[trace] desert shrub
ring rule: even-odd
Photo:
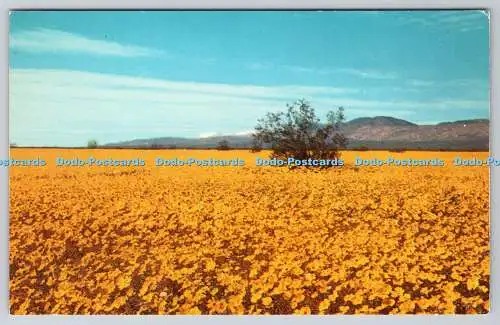
[[[253,153],[259,152],[262,151],[263,147],[261,143],[255,139],[253,139],[252,144],[250,151]]]
[[[98,143],[97,140],[93,139],[92,139],[88,141],[87,144],[87,148],[96,148],[98,147]]]
[[[216,148],[219,150],[228,150],[230,149],[230,145],[228,140],[224,139],[220,140],[222,141],[219,141]]]
[[[367,151],[371,150],[366,146],[362,145],[358,147],[357,150],[360,151]]]
[[[254,142],[260,144],[268,144],[272,151],[272,158],[285,159],[292,157],[299,159],[334,159],[340,157],[339,149],[345,148],[347,144],[347,140],[340,129],[345,120],[344,111],[342,107],[338,108],[336,112],[332,111],[328,112],[326,123],[321,123],[320,119],[316,116],[314,108],[305,99],[301,99],[292,104],[287,104],[287,112],[268,113],[264,118],[259,119],[253,135]]]
[[[403,148],[393,148],[388,151],[390,152],[399,153],[403,153],[407,150]]]

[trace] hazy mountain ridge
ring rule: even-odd
[[[489,119],[476,119],[445,122],[434,125],[421,125],[409,122],[405,120],[384,116],[358,118],[347,122],[342,126],[342,130],[349,140],[349,148],[388,149],[444,149],[485,150],[489,149]],[[169,137],[142,139],[107,144],[106,147],[133,147],[166,148],[215,148],[222,139],[228,140],[231,147],[236,148],[251,148],[252,140],[251,135],[228,135],[202,138],[191,138]]]

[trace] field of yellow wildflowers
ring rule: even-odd
[[[10,309],[13,314],[325,314],[487,313],[489,309],[489,170],[485,167],[394,167],[354,167],[349,165],[356,155],[368,157],[387,156],[387,152],[343,152],[347,166],[325,170],[254,167],[251,162],[257,156],[265,157],[266,153],[250,153],[246,151],[200,151],[166,150],[162,151],[100,150],[13,149],[10,154],[18,159],[38,156],[46,158],[48,165],[42,168],[11,167],[10,172]],[[146,157],[147,167],[54,167],[55,157],[89,157]],[[154,157],[207,157],[215,155],[219,158],[241,157],[250,163],[243,167],[154,167]],[[391,152],[396,157],[442,157],[449,162],[457,153]],[[488,153],[459,153],[465,157],[485,157]]]

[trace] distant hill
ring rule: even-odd
[[[229,135],[227,136],[217,136],[198,138],[188,138],[168,137],[144,139],[136,139],[134,140],[107,144],[103,147],[137,147],[160,148],[216,148],[219,142],[224,139],[229,141],[229,144],[234,148],[250,148],[252,141],[251,135]]]
[[[370,126],[374,127],[379,126],[417,126],[417,124],[412,123],[405,120],[399,119],[392,117],[383,116],[373,117],[374,118],[365,117],[354,119],[346,123],[347,125],[352,127],[357,126]]]
[[[349,148],[356,149],[388,149],[451,150],[489,150],[489,120],[485,119],[464,120],[451,122],[445,122],[434,125],[420,125],[396,118],[384,116],[358,118],[347,122],[342,126],[342,130],[349,140]],[[187,138],[169,137],[146,139],[140,139],[108,144],[104,147],[168,148],[215,148],[222,139],[228,140],[232,148],[250,148],[252,143],[251,135],[228,135],[202,138]]]

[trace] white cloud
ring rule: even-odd
[[[367,70],[360,69],[356,69],[347,68],[343,69],[339,69],[340,72],[342,72],[357,76],[368,79],[396,79],[397,75],[391,72],[382,71],[366,69]]]
[[[310,100],[321,118],[327,111],[341,105],[345,107],[349,119],[363,116],[386,115],[404,118],[415,117],[418,111],[437,109],[444,110],[470,109],[485,110],[490,104],[486,101],[447,99],[439,101],[398,101],[361,99],[355,91],[329,87],[315,87],[295,85],[285,86],[232,85],[210,83],[180,82],[157,79],[62,70],[24,69],[11,69],[9,93],[11,141],[21,145],[85,145],[88,139],[95,138],[104,143],[143,138],[172,136],[185,137],[212,136],[215,130],[223,134],[248,134],[255,125],[258,119],[268,112],[283,111],[286,104],[302,97]]]
[[[228,133],[214,132],[203,132],[199,134],[199,138],[208,138],[218,136],[245,136],[250,135],[254,133],[254,130],[243,130],[245,131],[232,132]]]
[[[11,74],[13,78],[17,78],[29,83],[37,85],[38,92],[43,93],[42,87],[59,88],[68,88],[72,86],[78,86],[77,90],[84,91],[91,87],[93,92],[89,95],[98,99],[105,99],[110,95],[116,95],[107,89],[122,90],[122,95],[128,97],[134,97],[134,91],[139,91],[141,96],[146,91],[151,91],[149,99],[161,99],[168,94],[169,101],[173,101],[177,98],[190,101],[197,101],[196,97],[191,99],[186,93],[194,92],[203,97],[198,97],[203,100],[209,99],[213,100],[221,96],[226,100],[227,96],[234,97],[264,98],[285,99],[290,98],[314,96],[318,95],[327,96],[342,94],[357,93],[357,89],[329,87],[292,85],[288,86],[272,86],[238,85],[190,82],[179,82],[157,79],[116,75],[63,70],[27,69],[14,69]],[[97,85],[104,86],[101,90],[95,89]]]
[[[268,87],[252,85],[236,85],[188,82],[179,82],[157,79],[62,70],[26,69],[11,69],[10,74],[10,120],[12,141],[20,144],[35,145],[82,145],[90,138],[97,138],[102,143],[149,137],[174,136],[196,137],[205,130],[220,130],[227,134],[233,134],[254,126],[257,119],[269,111],[283,110],[286,103],[301,97],[312,98],[334,96],[340,94],[352,93],[353,90],[328,87],[291,86],[278,86]]]
[[[342,106],[351,108],[348,112],[359,111],[366,111],[366,109],[382,109],[390,116],[392,111],[404,115],[412,115],[423,109],[430,109],[449,110],[458,109],[481,110],[487,109],[490,103],[486,100],[467,100],[445,99],[422,101],[413,101],[389,100],[385,101],[381,100],[363,100],[348,98],[336,98],[334,99],[322,99],[315,101],[317,102],[331,107]]]
[[[43,28],[36,28],[36,29],[21,31],[11,35],[9,45],[14,50],[36,53],[58,53],[63,52],[67,53],[125,57],[149,57],[162,55],[164,51],[138,46],[121,44],[114,41],[91,39],[81,35],[59,30]]]
[[[397,75],[393,72],[370,69],[341,68],[333,68],[329,67],[317,68],[302,66],[285,65],[281,67],[295,73],[310,73],[327,75],[334,74],[348,74],[365,79],[396,79]]]
[[[436,83],[434,81],[426,80],[415,79],[411,79],[407,81],[408,84],[412,86],[421,87],[427,87],[432,86]]]
[[[475,11],[471,12],[461,12],[449,13],[444,15],[442,14],[437,20],[438,22],[443,23],[462,23],[469,22],[471,21],[476,22],[480,19],[484,18],[484,15],[479,11]]]
[[[426,27],[434,27],[458,30],[464,32],[483,29],[487,28],[489,25],[489,15],[481,10],[455,10],[451,11],[439,11],[427,13],[422,13],[417,17],[406,17],[406,15],[400,16],[399,21],[400,23],[405,25],[410,24],[417,24]]]
[[[270,68],[271,66],[270,64],[261,62],[253,62],[245,65],[248,69],[253,70],[265,70]]]
[[[204,132],[199,134],[199,138],[208,138],[213,137],[218,135],[218,133],[216,132]]]
[[[250,135],[254,133],[254,130],[243,130],[245,131],[240,131],[233,134],[234,135],[241,136],[246,135]]]
[[[467,89],[468,91],[473,90],[477,91],[483,94],[488,90],[489,86],[489,81],[480,79],[463,79],[437,80],[414,79],[410,79],[405,82],[407,85],[415,87],[414,90],[425,88],[440,88],[438,89],[447,88],[453,89],[458,88]]]
[[[308,67],[291,65],[284,65],[281,67],[292,72],[299,73],[321,73],[322,69],[316,69]],[[324,71],[331,71],[329,70],[323,70]]]

